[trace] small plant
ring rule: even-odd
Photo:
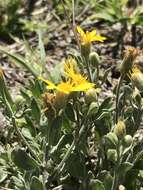
[[[139,130],[141,125],[143,109],[143,100],[141,95],[143,90],[143,74],[135,64],[136,57],[141,54],[141,50],[131,47],[126,50],[120,69],[121,75],[115,91],[110,96],[103,97],[104,87],[109,71],[106,71],[103,76],[100,70],[100,57],[97,53],[92,51],[92,41],[103,42],[107,39],[97,34],[95,30],[86,32],[78,26],[76,30],[80,46],[80,51],[79,55],[71,55],[60,64],[49,70],[46,68],[46,56],[40,32],[39,35],[39,47],[35,55],[33,51],[25,40],[26,48],[26,53],[23,57],[13,54],[1,47],[2,52],[7,54],[10,58],[20,65],[24,66],[33,76],[27,85],[21,88],[21,94],[14,98],[12,97],[5,80],[4,75],[4,71],[0,68],[0,104],[6,119],[7,123],[6,133],[3,134],[2,152],[0,156],[0,164],[3,171],[0,171],[0,182],[3,187],[6,183],[9,188],[18,190],[27,189],[32,190],[36,189],[41,190],[62,188],[69,189],[100,190],[116,190],[120,189],[135,190],[141,190],[143,178],[143,158],[142,141],[135,138],[136,134]],[[33,61],[35,57],[37,55],[37,59]]]

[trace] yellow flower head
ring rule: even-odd
[[[75,59],[71,58],[69,59],[67,59],[64,66],[65,74],[67,76],[71,79],[73,84],[74,84],[74,91],[84,91],[89,90],[89,89],[94,87],[96,85],[87,81],[87,77],[83,75],[80,74],[75,68],[76,63]]]
[[[66,94],[68,94],[73,91],[74,91],[73,88],[74,88],[72,82],[69,80],[70,81],[62,82],[59,84],[58,84],[56,88],[57,90]]]
[[[91,42],[96,41],[103,42],[106,38],[96,34],[96,30],[94,30],[90,32],[88,31],[84,32],[82,28],[79,26],[77,26],[77,32],[78,32],[80,36],[80,40],[82,45],[90,44]]]
[[[86,81],[86,77],[81,75],[77,70],[76,66],[76,62],[75,59],[71,58],[69,58],[65,61],[64,68],[64,72],[67,77],[72,79],[75,84],[79,84]]]
[[[71,57],[70,57],[67,59],[66,60],[64,64],[64,72],[67,77],[69,77],[74,78],[75,74],[77,71],[77,67],[75,59]]]
[[[48,80],[46,80],[41,77],[37,78],[40,80],[41,80],[47,84],[47,89],[51,89],[56,90],[63,93],[68,94],[72,92],[82,91],[86,91],[95,86],[95,84],[88,82],[87,77],[84,76],[79,73],[76,68],[76,63],[75,59],[71,58],[70,58],[66,60],[64,67],[65,75],[67,76],[67,80],[66,82],[62,82],[56,85],[52,82]]]

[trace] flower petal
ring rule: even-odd
[[[56,85],[52,82],[48,80],[46,80],[42,77],[38,77],[38,79],[44,82],[48,85],[47,88],[48,89],[55,89],[56,87]]]
[[[94,87],[95,85],[95,84],[87,82],[80,84],[74,87],[73,91],[86,91]]]
[[[103,37],[99,35],[97,35],[93,37],[92,40],[93,41],[98,41],[102,42],[107,39],[105,38],[107,37]]]
[[[86,35],[85,34],[85,33],[81,27],[79,26],[76,27],[78,33],[82,36]]]

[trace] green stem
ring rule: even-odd
[[[86,70],[87,70],[89,81],[92,82],[91,72],[90,67],[89,61],[89,57],[84,57],[84,61],[86,66]]]
[[[118,143],[117,148],[117,163],[114,173],[113,181],[111,190],[117,190],[118,182],[119,178],[119,174],[118,170],[121,163],[120,150],[120,143]]]
[[[116,110],[115,115],[116,113],[115,118],[115,122],[117,123],[118,122],[119,112],[119,102],[120,88],[122,83],[123,77],[124,79],[124,74],[121,74],[118,84],[116,94],[116,106],[115,110],[116,108],[115,112]]]
[[[16,123],[15,118],[16,117],[12,116],[12,123],[16,131],[19,138],[23,143],[26,147],[27,146],[28,149],[31,154],[37,161],[40,166],[42,166],[42,164],[39,158],[35,153],[32,148],[29,144],[25,138],[21,133],[18,128]]]
[[[117,182],[117,174],[115,170],[114,173],[114,174],[112,186],[111,190],[117,190],[115,189]]]
[[[97,85],[99,78],[99,65],[97,65],[96,69],[97,71],[96,76],[96,80],[95,80]]]

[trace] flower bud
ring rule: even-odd
[[[112,132],[109,132],[109,134],[108,132],[106,136],[105,134],[105,142],[108,148],[109,147],[116,147],[118,143],[118,139],[116,134]]]
[[[117,136],[118,138],[122,138],[126,133],[126,126],[124,122],[125,121],[119,120],[117,124],[115,125],[114,132]]]
[[[125,190],[125,187],[123,185],[119,185],[119,186],[118,190]]]
[[[133,140],[132,136],[130,135],[126,135],[123,139],[123,146],[128,147],[132,144]]]
[[[117,151],[114,149],[108,149],[107,154],[108,161],[109,160],[113,162],[116,162],[117,160]]]
[[[88,90],[85,94],[85,101],[88,105],[89,104],[93,102],[96,102],[97,100],[97,94],[96,89],[92,88]]]
[[[99,55],[95,52],[91,52],[89,56],[89,58],[91,65],[96,67],[96,69],[99,65],[100,61]]]
[[[140,53],[140,50],[137,48],[132,47],[128,47],[125,51],[125,53],[123,61],[120,68],[120,72],[123,74],[127,74],[129,71],[130,70],[131,70],[133,65],[136,58]]]
[[[15,99],[15,104],[18,106],[24,103],[25,100],[24,99],[21,95],[17,95]]]

